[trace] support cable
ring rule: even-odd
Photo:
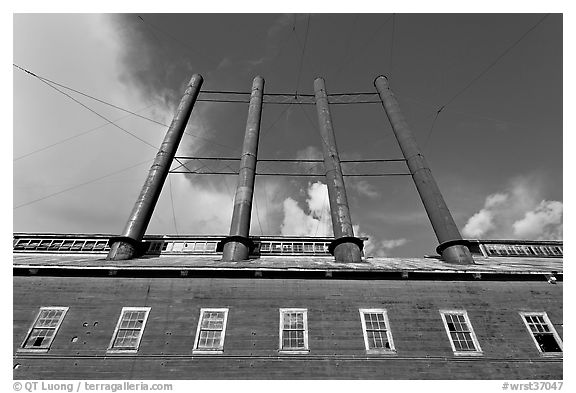
[[[264,234],[261,224],[258,210],[257,201],[256,195],[254,195],[254,203],[257,220],[261,235],[265,235]]]
[[[59,195],[72,190],[95,182],[100,180],[117,174],[131,169],[149,162],[153,161],[155,157],[154,158],[146,160],[130,166],[117,171],[112,172],[94,179],[84,182],[75,185],[59,191],[25,203],[15,206],[13,210],[41,201],[54,196]]]
[[[177,224],[175,212],[174,202],[173,198],[172,185],[171,177],[169,176],[168,175],[169,181],[170,196],[172,212],[174,227],[177,235],[179,234]]]
[[[390,78],[392,78],[393,66],[394,44],[395,34],[395,23],[396,15],[394,12],[392,15],[392,28],[390,48],[390,63],[389,70],[388,75],[389,73]]]
[[[528,35],[546,19],[549,15],[548,13],[538,20],[538,22],[531,27],[511,45],[508,47],[498,56],[483,70],[476,76],[450,99],[441,107],[443,108],[450,104],[490,70],[504,57],[515,47]]]
[[[138,19],[140,19],[143,24],[150,26],[153,28],[157,31],[169,37],[175,42],[184,47],[185,47],[197,56],[201,55],[201,56],[205,57],[210,55],[206,51],[202,51],[202,53],[199,53],[196,49],[192,48],[189,44],[179,40],[178,38],[160,28],[148,21],[145,21],[140,15],[136,15]],[[210,56],[215,59],[216,59],[216,56]]]
[[[326,193],[324,200],[324,201],[320,214],[318,221],[318,222],[314,236],[315,237],[316,237],[321,223],[324,212],[325,212],[328,201],[328,193]]]
[[[480,79],[487,73],[503,58],[514,48],[527,36],[543,22],[550,14],[546,14],[541,18],[533,25],[523,34],[515,41],[502,52],[486,67],[479,73],[468,83],[448,100],[446,103],[439,108],[433,120],[428,136],[427,141],[429,140],[433,130],[435,124],[440,113],[444,108],[450,104],[457,98],[466,91],[476,82]]]
[[[138,140],[147,145],[155,150],[158,150],[158,147],[153,145],[150,143],[134,134],[120,126],[113,121],[102,115],[96,111],[60,89],[43,79],[34,74],[29,71],[25,70],[18,66],[14,64],[14,66],[39,79],[43,83],[62,94],[66,96],[86,109],[95,114],[109,123]]]
[[[363,45],[359,53],[363,53],[364,51],[381,30],[392,17],[392,15],[391,15],[383,21],[374,31],[370,38],[364,41],[364,47]],[[336,80],[344,68],[348,66],[353,60],[358,58],[358,56],[352,56],[354,52],[351,52],[350,55],[344,64],[341,65],[336,72],[335,80]]]
[[[307,24],[304,41],[304,44],[302,48],[302,52],[301,56],[299,69],[296,83],[295,96],[296,98],[298,95],[298,91],[300,80],[303,63],[308,38],[310,23],[311,14],[308,14]],[[296,37],[297,39],[297,36],[295,30],[293,30]]]
[[[59,141],[43,147],[35,150],[13,159],[14,162],[27,157],[51,148],[71,140],[90,133],[111,124],[112,123],[108,122],[100,125],[75,135],[71,136]],[[127,118],[131,116],[129,113],[128,115],[118,118],[112,121],[118,121]],[[147,107],[140,110],[148,109],[150,106]]]
[[[45,83],[49,81],[49,85],[52,84],[58,86],[86,97],[106,105],[130,114],[137,117],[168,128],[170,126],[158,121],[139,114],[133,111],[126,109],[103,100],[73,88],[54,81],[39,75],[33,72],[15,64],[13,66],[22,71],[27,73]],[[204,140],[209,143],[229,149],[236,150],[235,148],[215,142],[207,138],[184,131],[185,134],[196,138]],[[55,88],[54,85],[50,87]],[[196,101],[202,101],[197,99]]]

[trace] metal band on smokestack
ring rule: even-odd
[[[335,240],[330,244],[329,249],[334,256],[337,262],[355,263],[361,261],[363,243],[361,239],[354,237],[353,229],[340,162],[338,154],[324,80],[318,77],[314,82],[315,97],[320,131],[322,142],[328,192],[333,230]]]
[[[474,264],[473,260],[467,245],[467,241],[463,240],[446,204],[428,165],[423,156],[407,123],[402,114],[398,103],[385,76],[380,76],[375,79],[374,83],[403,154],[430,221],[440,244],[437,249],[446,262],[465,264]]]
[[[191,79],[154,161],[129,218],[122,235],[118,237],[110,239],[111,247],[107,260],[127,260],[139,255],[141,251],[141,241],[149,223],[174,157],[200,90],[203,80],[202,75],[194,74]]]
[[[239,261],[248,259],[250,252],[253,247],[253,243],[249,238],[249,234],[257,159],[258,144],[261,119],[263,97],[264,79],[258,75],[253,81],[244,141],[237,186],[234,203],[234,207],[230,231],[230,236],[223,240],[223,261]]]

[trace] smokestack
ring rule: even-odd
[[[223,240],[223,261],[239,261],[248,259],[250,251],[253,247],[253,243],[249,238],[249,234],[257,157],[258,145],[262,108],[264,80],[261,76],[256,76],[253,81],[244,141],[237,186],[235,197],[233,214],[231,223],[230,236]]]
[[[340,162],[337,150],[324,80],[318,77],[314,82],[314,86],[320,133],[321,134],[326,176],[333,229],[335,240],[330,244],[329,249],[334,256],[337,262],[352,263],[361,262],[361,252],[363,245],[362,239],[354,237],[354,235]]]
[[[380,76],[375,79],[374,83],[401,149],[430,221],[440,244],[437,249],[446,262],[465,264],[474,264],[473,260],[467,245],[467,241],[463,240],[437,185],[429,167],[415,140],[411,131],[401,112],[397,101],[389,86],[386,76]]]
[[[139,255],[141,242],[152,215],[179,144],[200,90],[203,80],[202,75],[194,74],[190,81],[162,144],[153,163],[121,236],[110,239],[111,248],[107,257],[108,260],[126,260]]]

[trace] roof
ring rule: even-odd
[[[256,247],[249,260],[237,262],[224,262],[216,246],[220,236],[147,236],[144,240],[147,252],[142,257],[124,261],[110,261],[106,259],[109,248],[110,235],[98,234],[45,234],[15,233],[13,246],[14,258],[14,272],[18,275],[36,274],[55,275],[114,276],[118,275],[159,277],[164,276],[228,276],[273,277],[281,276],[361,278],[366,279],[391,278],[452,279],[478,279],[487,277],[501,279],[547,279],[552,275],[561,276],[563,271],[563,253],[561,241],[538,242],[534,241],[468,241],[475,263],[471,265],[449,264],[437,257],[406,258],[372,257],[365,258],[359,263],[338,263],[328,251],[329,238],[268,237],[255,238]]]
[[[151,256],[125,261],[107,261],[105,255],[81,254],[14,253],[14,270],[20,274],[79,275],[118,275],[183,276],[203,275],[226,276],[277,276],[281,275],[349,278],[353,277],[374,278],[392,277],[415,278],[436,278],[442,276],[461,279],[466,276],[478,279],[484,276],[502,277],[504,275],[528,276],[533,275],[543,279],[551,275],[561,276],[563,272],[563,260],[559,258],[517,258],[505,257],[475,258],[475,265],[462,265],[450,264],[434,258],[369,258],[361,263],[338,263],[330,256],[267,256],[240,262],[224,262],[219,255],[185,255]]]

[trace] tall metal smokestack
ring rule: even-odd
[[[139,254],[139,246],[149,223],[174,157],[200,90],[203,80],[202,75],[194,74],[190,81],[162,144],[153,163],[121,236],[111,239],[111,248],[107,257],[108,260],[125,260],[133,258]]]
[[[474,263],[466,242],[462,237],[451,215],[428,165],[414,138],[412,133],[402,114],[398,103],[385,76],[380,76],[375,79],[374,83],[403,154],[426,211],[440,244],[437,249],[446,262],[465,264],[470,264]]]
[[[253,246],[249,236],[256,167],[263,98],[264,79],[258,75],[253,81],[244,141],[237,186],[235,197],[233,214],[231,223],[230,234],[223,242],[223,261],[239,261],[248,259],[250,250]]]
[[[354,235],[340,162],[338,154],[324,80],[318,77],[314,82],[316,105],[322,143],[332,223],[335,240],[329,245],[330,252],[334,255],[337,262],[355,263],[361,261],[363,243],[361,239],[354,237]]]

